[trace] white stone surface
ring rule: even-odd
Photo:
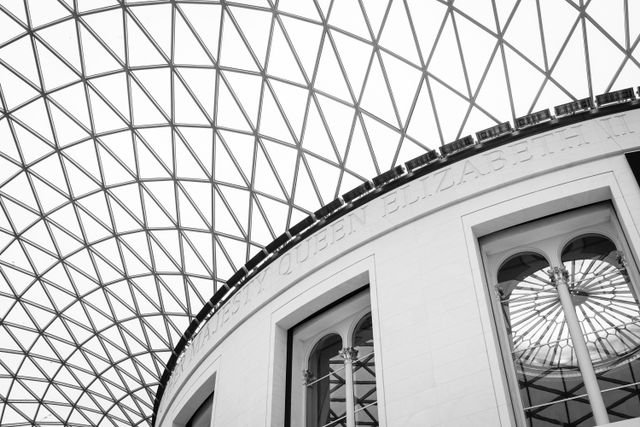
[[[281,426],[284,417],[286,340],[286,330],[320,308],[366,283],[370,283],[376,352],[376,366],[382,426],[514,426],[521,415],[512,408],[503,371],[477,241],[481,235],[538,217],[605,199],[612,199],[631,249],[637,256],[640,245],[640,193],[622,153],[640,147],[640,111],[636,110],[531,137],[466,159],[379,197],[300,243],[259,275],[202,330],[169,383],[158,414],[158,426],[181,425],[180,409],[197,388],[201,378],[214,378],[215,397],[213,426]],[[614,426],[640,425],[634,420]]]

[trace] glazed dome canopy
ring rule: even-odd
[[[74,0],[3,0],[0,9],[0,425],[134,425],[150,423],[156,387],[170,353],[194,314],[235,270],[288,227],[351,188],[397,164],[472,132],[554,105],[639,83],[640,4],[621,0],[561,1],[557,2],[469,0],[446,1],[256,0],[243,2]]]

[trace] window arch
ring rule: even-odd
[[[289,416],[285,425],[311,427],[338,427],[379,426],[376,379],[374,325],[368,290],[363,290],[329,308],[322,309],[320,313],[312,314],[309,319],[295,326],[290,332],[291,345],[290,362],[291,390]]]

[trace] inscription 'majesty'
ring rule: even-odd
[[[165,404],[179,382],[184,370],[190,368],[194,361],[200,360],[203,356],[204,351],[210,349],[212,341],[217,341],[216,337],[229,331],[229,327],[241,319],[261,302],[265,301],[278,290],[268,286],[285,285],[286,281],[278,280],[278,277],[289,276],[300,266],[308,262],[315,256],[326,251],[331,246],[362,229],[367,224],[367,206],[357,209],[331,223],[311,236],[303,240],[295,247],[282,255],[272,264],[265,267],[215,312],[198,333],[189,347],[185,350],[168,383],[162,403]]]

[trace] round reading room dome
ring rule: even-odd
[[[286,229],[345,192],[400,163],[476,131],[553,106],[632,86],[640,81],[640,4],[624,1],[455,1],[257,0],[245,1],[3,0],[0,11],[0,425],[149,425],[152,417],[155,394],[171,352],[196,313],[236,270]]]

